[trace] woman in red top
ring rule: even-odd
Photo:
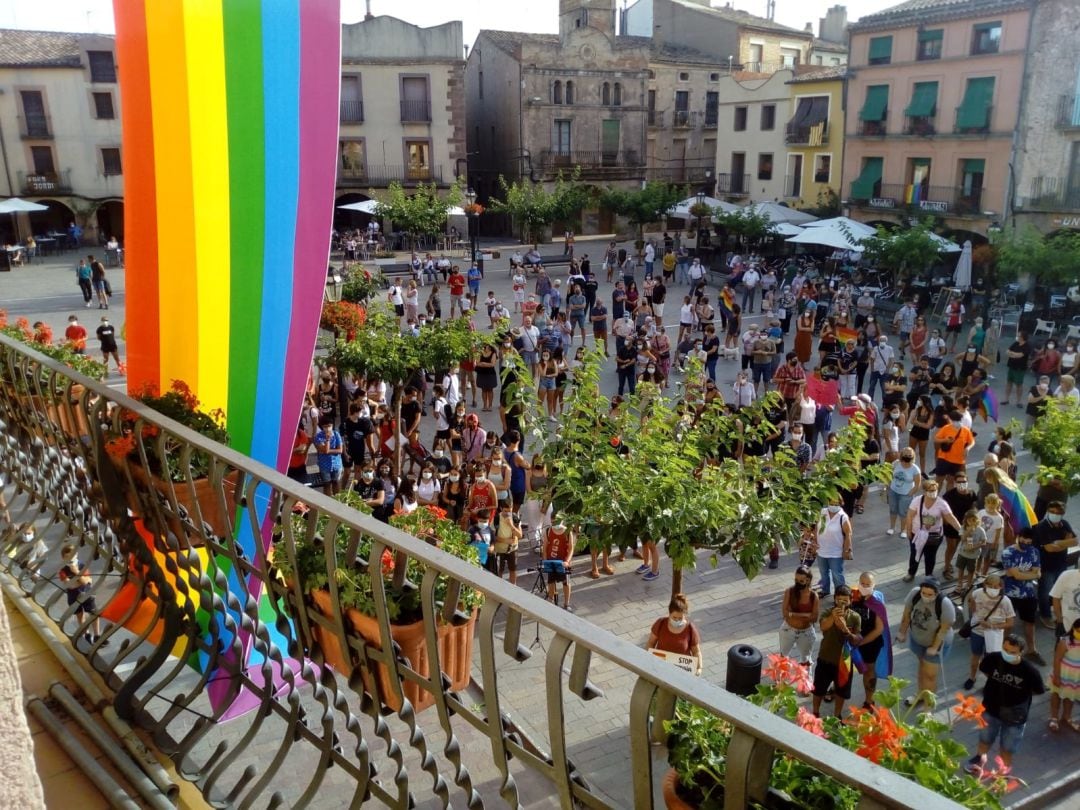
[[[486,464],[478,461],[474,463],[472,468],[474,479],[468,495],[467,508],[467,514],[479,521],[485,521],[492,523],[498,502],[496,486],[487,477],[488,469]]]
[[[543,546],[543,561],[558,561],[562,563],[563,567],[561,572],[549,571],[546,576],[547,582],[547,598],[557,605],[556,589],[560,582],[563,586],[564,608],[570,612],[571,583],[569,578],[570,570],[570,563],[575,549],[576,541],[575,533],[560,519],[556,519],[553,524],[547,530]]]
[[[674,595],[669,604],[668,617],[657,619],[652,625],[646,647],[651,650],[656,649],[678,654],[696,657],[696,675],[701,676],[703,667],[703,660],[700,648],[700,634],[695,625],[689,621],[689,606],[687,598],[682,593]]]

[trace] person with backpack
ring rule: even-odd
[[[909,648],[919,661],[917,681],[918,691],[916,695],[905,698],[904,705],[913,706],[925,701],[925,696],[936,692],[938,674],[943,658],[947,657],[952,643],[956,618],[956,610],[953,602],[945,597],[936,578],[927,575],[908,595],[904,603],[904,612],[896,639],[901,644],[907,641]]]

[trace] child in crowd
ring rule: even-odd
[[[958,592],[964,593],[974,585],[974,578],[976,569],[983,550],[987,545],[987,535],[981,523],[979,512],[970,508],[963,517],[961,537],[957,551],[956,565],[958,574],[957,585]]]

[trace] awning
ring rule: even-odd
[[[860,113],[860,119],[864,121],[879,122],[885,119],[888,104],[889,90],[888,85],[876,85],[867,87],[865,103]]]
[[[807,128],[827,120],[828,114],[829,99],[826,95],[800,98],[795,114],[788,123],[788,128]]]
[[[957,128],[962,129],[985,129],[989,124],[989,110],[992,100],[995,81],[993,77],[969,79],[963,100],[957,114]]]
[[[923,30],[918,33],[918,42],[926,42],[939,41],[943,40],[943,29],[936,29],[934,30]]]
[[[914,85],[911,102],[905,111],[905,116],[918,117],[931,117],[935,115],[938,90],[938,82],[919,82]]]
[[[891,59],[892,43],[892,35],[884,36],[870,38],[868,59],[872,64],[876,60],[883,60],[888,61]]]
[[[965,159],[962,163],[963,174],[983,174],[985,169],[985,159]]]
[[[878,157],[866,158],[860,175],[852,182],[851,191],[852,199],[865,200],[873,198],[875,186],[881,181],[883,172],[883,158]]]

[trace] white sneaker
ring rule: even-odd
[[[902,531],[899,535],[901,539],[908,539],[908,535],[906,531]]]
[[[891,528],[886,531],[887,535],[891,536],[895,534],[895,530]]]

